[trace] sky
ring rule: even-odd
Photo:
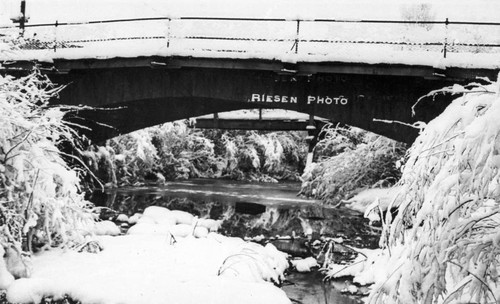
[[[500,21],[500,1],[494,0],[446,0],[422,1],[400,0],[106,0],[27,0],[27,10],[30,17],[29,23],[77,21],[84,21],[115,18],[146,17],[157,16],[194,16],[243,17],[318,18],[353,19],[401,19],[403,13],[409,6],[421,4],[430,4],[432,13],[438,21],[446,19],[465,21]],[[0,23],[10,23],[9,18],[18,13],[20,0],[1,0],[0,5]]]

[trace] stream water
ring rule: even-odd
[[[311,238],[316,239],[327,237],[342,239],[343,243],[357,247],[377,247],[379,235],[377,231],[370,227],[360,213],[343,207],[335,208],[323,206],[320,201],[296,197],[300,187],[299,183],[260,184],[222,180],[194,179],[193,180],[169,182],[161,186],[130,187],[94,192],[89,199],[97,206],[109,207],[117,212],[110,212],[105,216],[111,218],[120,212],[130,216],[152,205],[163,206],[168,208],[187,211],[197,216],[223,220],[221,232],[226,235],[270,241],[279,249],[298,257],[306,257],[316,254],[310,246],[304,246]],[[306,304],[319,303],[327,303],[344,304],[357,303],[359,299],[345,296],[339,292],[345,285],[344,281],[322,282],[323,275],[316,271],[310,273],[292,273],[287,276],[288,282],[282,287],[293,302]],[[340,258],[350,252],[341,250],[338,252]]]

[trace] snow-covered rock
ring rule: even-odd
[[[317,267],[319,266],[316,259],[312,257],[307,257],[309,258],[292,260],[291,259],[291,263],[295,269],[299,272],[310,272],[312,267]]]
[[[177,238],[178,237],[186,237],[192,235],[193,235],[193,228],[191,225],[181,224],[177,224],[179,225],[174,225],[169,227],[169,230],[172,235]]]
[[[274,263],[277,272],[281,274],[283,274],[285,271],[289,266],[288,259],[289,255],[288,254],[278,250],[273,244],[269,243],[267,244],[266,244],[264,248],[267,255],[269,255],[272,259]]]
[[[209,230],[205,227],[195,227],[194,231],[193,232],[193,236],[197,238],[206,238],[208,236]]]
[[[150,206],[145,209],[143,213],[143,217],[147,217],[151,218],[155,220],[160,220],[163,218],[169,217],[171,212],[168,208],[157,206]]]
[[[129,216],[128,223],[131,225],[133,225],[137,223],[138,221],[142,216],[142,214],[140,213],[135,213],[135,214],[130,217]]]
[[[220,229],[222,222],[221,220],[205,219],[198,219],[197,222],[197,226],[205,227],[206,228],[211,232],[216,232]]]
[[[358,290],[357,286],[353,285],[354,284],[349,284],[349,285],[345,287],[347,288],[342,289],[341,292],[344,293],[356,294],[358,291]]]
[[[107,221],[103,221],[97,222],[95,224],[94,233],[97,235],[109,235],[114,236],[122,234],[120,229],[116,224],[111,221],[105,220]]]
[[[176,224],[184,224],[189,225],[193,224],[194,216],[191,214],[187,212],[179,210],[172,210],[170,214],[175,220]]]
[[[129,229],[128,234],[170,234],[175,238],[184,238],[189,236],[193,236],[197,238],[204,238],[208,236],[209,232],[216,232],[220,227],[222,221],[210,219],[198,219],[188,212],[177,210],[170,210],[163,207],[151,206],[146,208],[143,214],[139,216],[138,213],[131,218],[137,218],[137,224]]]
[[[7,269],[16,279],[28,277],[30,272],[29,267],[23,259],[20,253],[11,246],[7,246],[3,255],[5,263]]]
[[[116,219],[116,221],[123,222],[127,222],[129,221],[129,217],[127,215],[123,214],[119,214]]]
[[[143,223],[152,224],[157,224],[157,222],[154,218],[147,216],[142,216],[139,218],[138,219],[136,223],[139,224]]]
[[[14,281],[16,282],[7,289],[7,300],[11,303],[41,303],[46,291],[47,280],[43,279],[27,279],[25,278]]]
[[[14,281],[14,277],[7,269],[7,267],[4,259],[0,258],[0,290],[4,290],[8,288]],[[3,247],[3,246],[0,245],[0,256],[2,257],[5,255],[5,251]]]

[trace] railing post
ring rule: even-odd
[[[167,31],[166,35],[167,43],[167,49],[169,48],[170,44],[170,39],[171,23],[171,18],[168,18],[167,21]]]
[[[19,24],[21,32],[21,36],[25,35],[24,34],[25,27],[26,17],[26,0],[22,0],[21,3],[21,8],[20,6],[21,12],[21,16],[19,22]]]
[[[11,21],[14,23],[19,23],[19,27],[20,31],[19,32],[19,36],[22,37],[24,36],[25,27],[25,23],[26,23],[28,19],[26,17],[26,0],[21,0],[20,5],[20,15],[11,18]]]
[[[54,44],[53,49],[54,47],[54,52],[56,52],[57,48],[57,32],[58,22],[57,19],[55,23],[54,34]]]
[[[295,43],[295,54],[299,53],[298,52],[299,41],[300,25],[300,20],[297,20],[296,36]]]
[[[445,33],[444,42],[443,55],[445,59],[447,56],[447,40],[449,19],[447,18],[446,17],[445,24]]]

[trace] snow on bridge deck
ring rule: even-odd
[[[275,0],[229,1],[219,0],[113,1],[39,0],[28,3],[29,21],[22,40],[14,46],[0,42],[0,61],[17,60],[34,60],[50,62],[59,59],[106,59],[119,57],[130,58],[147,56],[276,60],[289,63],[304,62],[348,62],[372,64],[395,64],[429,66],[442,69],[449,67],[500,69],[500,5],[499,1],[460,1],[440,0],[428,5],[428,11],[422,24],[408,23],[408,14],[418,12],[418,6],[399,0],[339,0],[335,1]],[[9,20],[10,15],[18,13],[17,1],[7,0],[0,4],[0,24],[0,34],[16,36],[18,31]]]

